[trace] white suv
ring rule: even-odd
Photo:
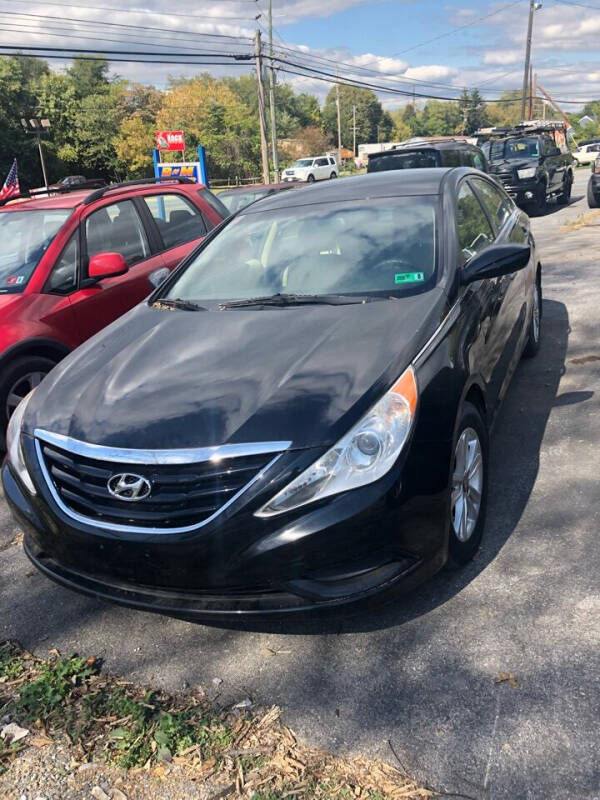
[[[574,158],[574,166],[584,165],[588,165],[595,161],[600,153],[600,142],[596,142],[583,145],[574,150],[572,154]]]
[[[338,178],[338,169],[336,160],[332,157],[328,156],[301,158],[293,164],[292,167],[283,171],[282,179],[284,182],[293,181],[301,181],[311,183],[318,180]]]

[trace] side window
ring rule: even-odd
[[[44,292],[49,293],[64,294],[68,294],[76,289],[78,283],[77,279],[79,251],[78,232],[75,232],[63,250],[55,264],[44,288]]]
[[[154,196],[147,196],[142,199],[152,215],[161,235],[165,248],[169,249],[206,235],[207,230],[203,217],[197,208],[184,198],[179,195],[171,194],[162,194]]]
[[[513,209],[510,199],[497,187],[482,179],[473,178],[472,183],[490,217],[497,231],[501,229],[512,213]]]
[[[492,243],[494,235],[487,218],[477,198],[465,180],[459,190],[457,202],[457,223],[459,244],[465,262]]]
[[[451,149],[441,151],[441,165],[445,167],[456,167],[461,166],[461,161],[460,152],[457,150]]]
[[[321,167],[330,165],[327,158],[320,158],[316,160],[316,165]]]
[[[477,169],[481,171],[486,171],[485,162],[483,157],[481,153],[474,149],[471,153],[473,162],[473,166]]]
[[[88,259],[97,253],[108,252],[116,252],[122,254],[129,267],[150,256],[150,250],[144,228],[134,205],[131,201],[123,201],[99,209],[91,214],[86,220],[85,227]]]

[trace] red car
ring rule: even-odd
[[[55,196],[12,202],[0,209],[0,447],[4,442],[4,433],[9,417],[19,402],[66,354],[142,300],[151,290],[150,276],[158,270],[174,268],[208,232],[230,214],[221,202],[202,185],[182,181],[159,184],[153,181],[133,181],[94,190],[79,190]]]

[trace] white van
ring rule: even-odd
[[[283,182],[294,181],[300,181],[310,183],[318,180],[333,179],[338,177],[338,167],[335,158],[328,156],[302,158],[295,162],[292,167],[283,171],[282,178]]]

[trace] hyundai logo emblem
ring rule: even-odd
[[[150,496],[152,487],[150,482],[145,478],[137,474],[129,473],[119,473],[110,477],[107,483],[107,489],[112,496],[120,500],[128,502],[135,502],[143,500]]]

